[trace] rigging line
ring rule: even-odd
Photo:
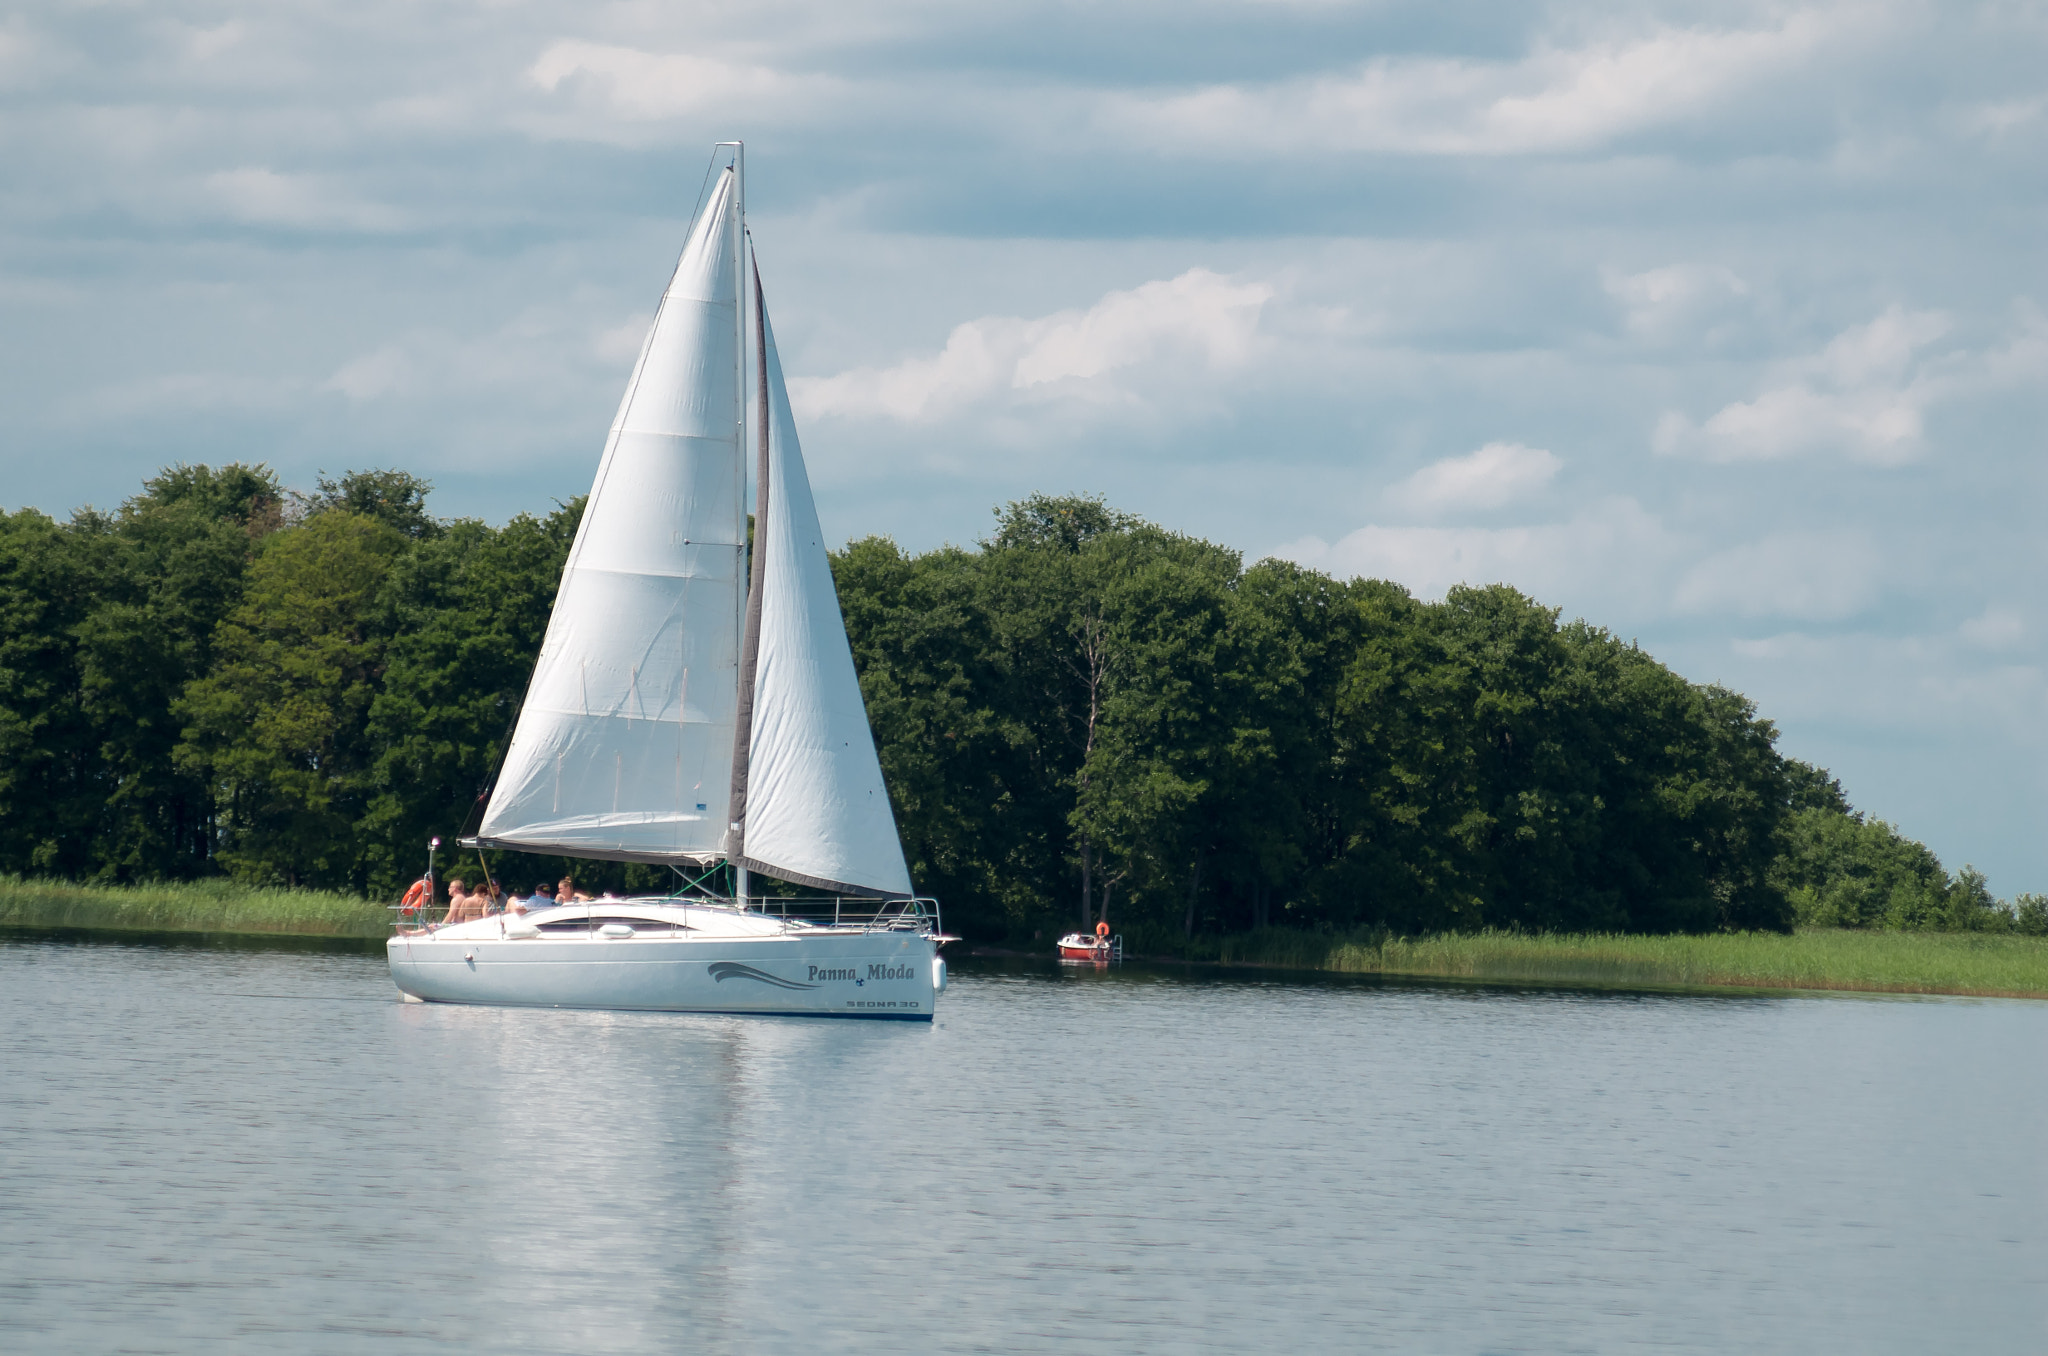
[[[693,222],[702,208],[714,175],[721,167],[721,161],[729,161],[732,157],[723,157],[713,154],[700,181],[700,188],[690,218]]]
[[[489,799],[494,793],[496,780],[501,774],[511,751],[511,740],[524,704],[523,698],[505,725],[500,738],[500,754],[478,783],[476,797],[470,808],[473,812],[478,805],[483,805],[487,813]],[[465,814],[462,831],[457,834],[458,839],[469,836],[467,814]],[[481,830],[481,815],[476,830]],[[529,691],[532,682],[529,677]]]
[[[496,889],[483,849],[480,845],[477,849],[481,869],[484,875],[486,888],[485,895],[485,909],[489,909],[492,901],[492,897]],[[504,931],[504,924],[502,910],[500,914],[501,937]]]
[[[686,893],[725,868],[726,864],[723,860],[715,863],[701,875],[693,879],[681,869],[669,863],[671,871],[686,883],[670,897],[683,897]]]

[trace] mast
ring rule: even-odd
[[[759,663],[760,635],[767,555],[765,548],[770,506],[770,424],[766,341],[757,339],[757,440],[756,501],[747,602],[742,632],[730,802],[730,827],[726,853],[736,868],[736,896],[744,905],[748,873],[743,857],[754,699]],[[765,306],[756,260],[752,269],[756,336],[766,336]]]
[[[734,895],[743,908],[748,894],[748,869],[740,862],[750,745],[752,697],[757,669],[763,557],[756,539],[747,552],[749,566],[737,604],[741,638],[727,831],[724,837],[724,854],[735,870]],[[738,242],[734,257],[735,317],[735,408],[737,416],[736,445],[742,451],[734,466],[737,479],[735,540],[749,544],[745,491],[747,317],[746,306],[749,245],[745,212],[743,140],[721,144],[733,147]],[[764,383],[757,423],[760,448],[757,481],[756,533],[765,526],[767,495],[767,420]],[[756,311],[760,309],[758,268],[754,270]]]

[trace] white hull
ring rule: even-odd
[[[387,942],[393,980],[403,993],[430,1002],[511,1006],[886,1018],[929,1021],[946,978],[932,934],[904,930],[787,926],[774,917],[723,909],[609,908],[597,904],[588,915],[645,919],[656,924],[686,916],[688,931],[608,937],[593,931],[507,935],[540,924],[582,923],[583,908],[550,910],[525,920],[493,918],[425,933],[400,933]]]

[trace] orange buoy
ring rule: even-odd
[[[1106,940],[1110,933],[1110,928],[1106,921],[1099,921],[1096,926],[1096,934],[1098,938]]]

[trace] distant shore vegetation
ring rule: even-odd
[[[1973,868],[1951,872],[1923,845],[1855,809],[1830,775],[1778,753],[1775,728],[1739,693],[1686,681],[1633,644],[1499,585],[1456,589],[1431,604],[1384,580],[1343,580],[1171,532],[1084,497],[1036,497],[1004,507],[984,541],[913,554],[880,537],[854,541],[833,558],[841,602],[915,881],[943,902],[949,927],[993,944],[1022,945],[1098,920],[1193,955],[1201,938],[1778,932],[1809,928],[2048,935],[2048,901],[2032,893],[2001,901]],[[171,466],[114,511],[0,512],[0,873],[105,886],[190,882],[193,909],[212,883],[377,900],[394,896],[423,868],[425,839],[471,828],[521,702],[582,502],[494,525],[427,514],[427,483],[400,470],[354,472],[295,494],[264,466]],[[673,877],[654,868],[491,853],[489,867],[519,888],[569,872],[596,889],[667,889]],[[472,855],[442,858],[444,874],[474,874]]]
[[[1652,935],[1479,932],[1400,937],[1373,926],[1342,934],[1283,928],[1189,938],[1140,926],[1127,939],[1132,960],[1564,987],[1819,990],[2048,998],[2048,938],[1997,932],[1801,927],[1792,932],[1726,932]],[[392,914],[387,903],[342,892],[250,886],[222,877],[120,886],[0,876],[0,930],[40,939],[71,934],[124,941],[191,937],[207,943],[294,944],[307,939],[375,951],[389,933]]]

